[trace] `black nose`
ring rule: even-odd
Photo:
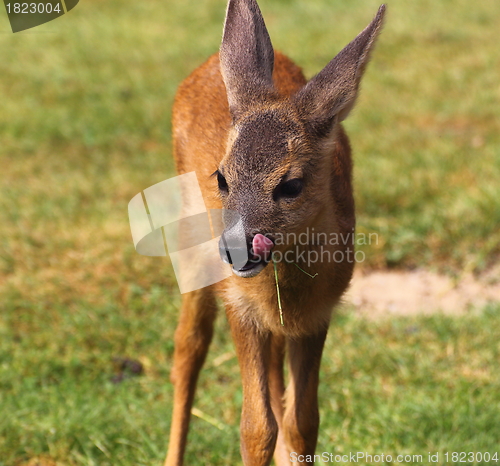
[[[219,241],[219,253],[221,258],[224,262],[233,266],[237,271],[247,263],[249,256],[249,249],[246,241],[241,238],[235,238],[223,232]]]

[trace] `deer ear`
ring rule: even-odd
[[[235,119],[251,105],[274,93],[272,76],[274,64],[274,53],[270,38],[260,10],[255,0],[230,0],[228,4],[222,43],[219,52],[221,72],[225,84],[231,116]]]
[[[376,16],[368,26],[331,61],[322,71],[308,82],[294,97],[296,104],[303,113],[306,119],[312,126],[314,131],[322,133],[329,132],[335,123],[344,120],[354,106],[360,82],[374,46],[378,34],[381,28],[386,7],[381,5]]]

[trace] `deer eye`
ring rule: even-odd
[[[281,197],[288,198],[294,198],[300,195],[303,189],[303,179],[294,179],[284,182],[280,183],[275,190],[274,195],[275,200]]]
[[[225,177],[218,171],[217,172],[217,176],[218,186],[220,191],[228,192],[228,185]]]

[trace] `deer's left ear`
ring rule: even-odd
[[[376,40],[382,26],[384,14],[386,9],[385,5],[381,5],[376,16],[368,26],[350,43],[317,75],[308,82],[294,97],[295,103],[315,130],[320,132],[329,131],[335,122],[340,122],[346,118],[355,103],[360,82]]]
[[[255,0],[230,0],[228,5],[223,36],[219,54],[222,75],[226,88],[231,116],[235,119],[249,106],[253,103],[264,99],[274,92],[272,76],[274,64],[274,53],[270,38],[260,10]]]

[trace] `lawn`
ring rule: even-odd
[[[174,2],[115,0],[83,0],[69,14],[32,30],[12,35],[6,14],[0,11],[0,171],[0,466],[27,466],[35,457],[57,462],[57,466],[160,465],[166,450],[172,390],[168,379],[180,296],[168,259],[138,256],[132,245],[126,205],[140,190],[172,176],[170,110],[177,85],[190,71],[218,49],[226,4],[214,0]],[[500,2],[485,0],[472,5],[464,0],[396,0],[388,4],[387,23],[366,74],[357,108],[345,123],[354,151],[358,231],[378,234],[379,242],[365,247],[365,269],[426,267],[459,276],[464,272],[483,273],[500,258],[500,103],[498,33]],[[441,465],[446,451],[500,452],[500,305],[494,304],[457,318],[443,316],[364,320],[343,309],[332,325],[325,353],[320,391],[322,420],[318,452],[353,452],[420,455],[439,451]],[[375,0],[260,1],[275,47],[289,54],[311,77],[369,22],[379,4]],[[210,357],[201,378],[186,465],[239,465],[238,425],[241,396],[238,369],[222,312]],[[121,367],[125,358],[142,362],[142,375]]]

